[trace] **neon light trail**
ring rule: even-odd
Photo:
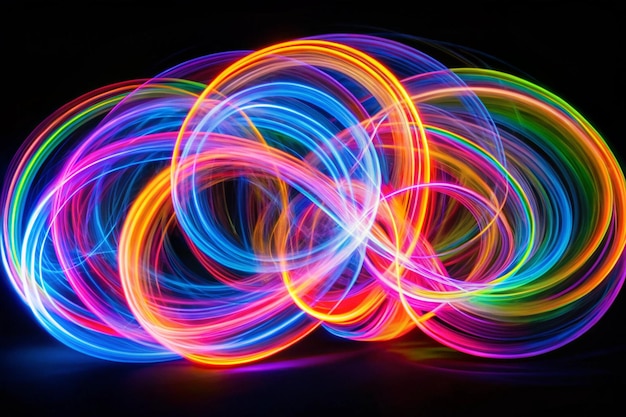
[[[59,341],[86,354],[113,361],[150,362],[183,358],[204,364],[233,365],[260,360],[296,344],[320,326],[338,337],[361,341],[390,340],[418,330],[444,345],[471,355],[495,358],[529,357],[557,349],[583,334],[605,314],[625,281],[626,183],[618,162],[599,133],[574,108],[544,88],[507,73],[471,66],[450,69],[431,57],[396,40],[364,35],[334,34],[278,43],[260,50],[217,53],[180,64],[150,79],[124,82],[100,88],[63,106],[35,129],[14,158],[2,192],[2,262],[12,285],[39,323]]]

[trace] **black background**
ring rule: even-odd
[[[118,364],[85,357],[56,342],[37,325],[4,279],[0,284],[1,392],[0,412],[4,415],[219,415],[409,415],[626,415],[624,391],[626,380],[622,371],[626,362],[625,297],[623,292],[603,319],[581,338],[554,352],[527,360],[497,361],[472,358],[442,348],[416,333],[398,342],[367,345],[336,340],[324,334],[315,334],[267,363],[281,363],[283,368],[268,370],[256,365],[229,371],[204,368],[183,361],[152,365]],[[40,5],[29,2],[7,3],[3,6],[0,45],[2,84],[2,172],[26,135],[49,114],[73,98],[110,83],[152,75],[191,58],[219,51],[259,48],[280,40],[331,32],[393,31],[466,45],[495,56],[520,69],[573,105],[595,125],[622,161],[624,98],[623,17],[616,2],[466,2],[458,6],[447,2],[378,2],[332,5],[316,2],[249,6],[233,1],[225,4],[176,1],[159,5],[154,2],[92,1],[78,6],[56,2]],[[410,362],[396,353],[410,348],[419,353]],[[312,364],[284,367],[304,357],[313,358]]]

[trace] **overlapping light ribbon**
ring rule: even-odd
[[[551,351],[579,337],[602,317],[617,296],[625,277],[626,189],[622,169],[604,140],[583,116],[556,95],[526,80],[494,70],[471,67],[449,69],[431,57],[400,42],[373,36],[334,34],[279,43],[260,50],[219,53],[183,63],[148,80],[129,81],[95,90],[62,107],[34,130],[10,165],[3,192],[2,260],[10,282],[44,328],[63,343],[86,354],[114,361],[149,362],[182,357],[205,364],[230,365],[258,360],[287,348],[320,326],[338,337],[363,341],[391,340],[417,328],[442,344],[473,355],[498,358],[526,357]]]

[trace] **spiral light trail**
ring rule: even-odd
[[[100,88],[65,105],[40,124],[25,141],[10,165],[2,193],[2,261],[12,286],[46,330],[63,343],[86,354],[113,361],[150,362],[181,358],[212,365],[233,365],[259,360],[286,349],[320,327],[338,337],[362,341],[392,340],[417,329],[443,345],[476,356],[499,358],[529,357],[556,349],[579,337],[603,316],[621,289],[625,277],[626,183],[618,162],[601,135],[577,110],[553,93],[529,81],[504,72],[473,66],[448,68],[430,56],[396,40],[367,35],[331,34],[277,43],[260,50],[218,53],[185,62],[150,79],[129,81]]]

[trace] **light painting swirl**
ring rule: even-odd
[[[596,129],[567,102],[532,82],[504,72],[469,65],[451,68],[401,41],[370,35],[332,34],[276,43],[260,50],[217,53],[186,62],[146,80],[134,80],[104,87],[69,102],[40,124],[26,140],[10,165],[2,193],[2,261],[12,286],[45,329],[64,344],[86,354],[113,361],[152,362],[182,358],[210,365],[235,365],[264,359],[298,342],[320,326],[337,337],[369,342],[395,339],[417,329],[443,345],[478,357],[523,358],[555,350],[582,335],[604,315],[621,289],[625,277],[626,183],[618,161]]]

